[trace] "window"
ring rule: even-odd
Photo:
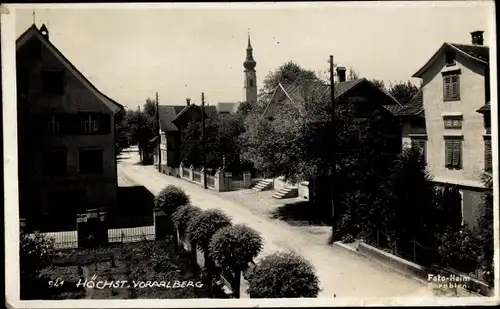
[[[484,169],[485,167],[485,171],[491,171],[492,169],[492,156],[491,139],[489,138],[487,139],[485,139],[484,144],[485,148],[484,152],[485,158],[485,164]]]
[[[411,147],[419,151],[424,161],[426,160],[426,140],[422,138],[412,138],[411,143]]]
[[[98,173],[102,172],[103,168],[103,150],[99,149],[93,149],[89,150],[79,150],[79,170],[81,174],[91,174]]]
[[[252,87],[254,86],[253,79],[250,79],[249,82],[249,86]]]
[[[80,119],[81,133],[86,134],[99,133],[99,114],[95,113],[84,113],[80,114]]]
[[[53,95],[59,95],[64,93],[64,71],[58,70],[44,70],[42,73],[42,79],[43,93]]]
[[[461,129],[462,127],[462,122],[463,120],[461,116],[445,116],[444,118],[443,116],[445,130],[446,129]]]
[[[462,139],[456,138],[449,138],[445,139],[445,166],[451,169],[461,169],[462,163]]]
[[[66,150],[55,150],[47,152],[43,154],[42,163],[42,169],[44,174],[51,175],[60,175],[66,173],[67,155]]]
[[[51,115],[47,124],[47,131],[50,133],[55,134],[60,133],[60,122],[61,124],[60,117],[57,115]]]
[[[444,88],[444,92],[443,94],[444,100],[457,100],[460,98],[459,83],[459,76],[458,74],[455,74],[451,75],[447,75],[443,76],[444,85],[443,90]]]
[[[446,51],[445,56],[446,65],[449,66],[455,65],[455,53],[453,52],[447,52]]]

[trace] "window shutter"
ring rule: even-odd
[[[450,93],[451,89],[450,86],[451,78],[450,76],[446,76],[445,78],[444,76],[444,98],[446,99],[450,97],[451,91]]]
[[[485,170],[491,170],[492,168],[492,153],[491,144],[491,140],[485,140]]]
[[[453,143],[453,160],[452,165],[455,167],[459,167],[460,165],[461,153],[461,149],[460,140],[454,140]]]
[[[445,162],[446,166],[451,166],[453,162],[453,145],[451,140],[446,140],[445,143]]]
[[[458,98],[459,94],[458,91],[458,76],[452,76],[451,79],[451,97],[454,98]]]

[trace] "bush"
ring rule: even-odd
[[[190,205],[183,205],[176,209],[176,210],[172,215],[172,219],[174,224],[177,229],[181,234],[185,232],[188,224],[191,219],[202,212],[202,210],[198,207]]]
[[[447,231],[440,235],[440,239],[438,241],[438,252],[441,259],[441,264],[451,267],[463,272],[469,273],[475,271],[478,267],[478,254],[480,251],[480,242],[473,234],[470,230],[464,227],[457,231],[451,228]]]
[[[188,205],[190,203],[190,199],[188,195],[181,189],[177,187],[172,185],[168,185],[168,186],[161,190],[161,192],[155,197],[154,202],[154,206],[164,211],[167,215],[171,215],[177,208],[184,205]]]
[[[225,214],[221,211],[217,209],[209,209],[211,210],[204,211],[193,217],[188,223],[186,232],[190,241],[196,241],[198,245],[204,250],[208,249],[208,246],[213,235],[220,229],[231,225],[231,219]]]
[[[481,264],[480,268],[485,274],[485,281],[492,287],[494,283],[493,269],[494,241],[493,210],[493,179],[491,174],[485,174],[483,177],[483,181],[487,189],[483,194],[481,207],[478,210],[478,221],[476,233],[481,242],[481,247],[479,251],[481,253],[479,257]]]
[[[275,253],[265,257],[258,263],[249,279],[249,287],[247,291],[251,298],[293,298],[316,297],[320,291],[318,278],[315,274],[313,266],[306,260],[294,253]]]
[[[214,234],[209,245],[210,255],[217,264],[223,267],[232,269],[243,270],[247,268],[248,263],[252,261],[259,253],[262,249],[263,245],[263,241],[260,235],[251,228],[243,225],[227,226],[219,230]]]

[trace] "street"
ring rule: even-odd
[[[433,293],[428,287],[417,281],[403,276],[365,258],[331,245],[326,245],[327,239],[321,241],[315,236],[293,228],[284,222],[259,215],[236,202],[224,199],[222,194],[207,190],[199,186],[177,178],[158,173],[154,166],[143,166],[139,164],[139,155],[135,152],[126,152],[118,163],[118,177],[128,179],[147,188],[151,193],[156,194],[167,185],[174,185],[183,189],[191,197],[192,204],[204,209],[219,208],[232,218],[232,222],[236,224],[246,224],[260,233],[264,240],[264,247],[258,258],[276,251],[294,251],[301,255],[313,264],[320,281],[321,291],[318,297],[375,297],[379,298],[390,297],[433,297]]]

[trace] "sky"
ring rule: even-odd
[[[333,54],[335,63],[352,68],[362,77],[380,79],[387,83],[410,80],[417,85],[420,81],[411,77],[445,41],[470,44],[470,31],[485,30],[485,45],[489,44],[493,29],[491,3],[487,1],[401,3],[391,2],[386,3],[358,3],[352,2],[325,4],[298,3],[285,5],[267,4],[239,6],[226,4],[201,7],[196,5],[177,7],[162,6],[137,8],[123,5],[92,7],[50,6],[26,5],[15,8],[17,37],[33,24],[33,9],[35,9],[35,22],[38,27],[45,23],[48,28],[51,42],[101,91],[123,105],[135,109],[158,92],[160,104],[183,105],[188,97],[198,105],[203,91],[207,103],[244,101],[243,84],[244,78],[243,63],[246,55],[247,37],[250,31],[257,74],[257,86],[261,86],[266,74],[290,60],[317,73],[329,70],[328,57]]]

